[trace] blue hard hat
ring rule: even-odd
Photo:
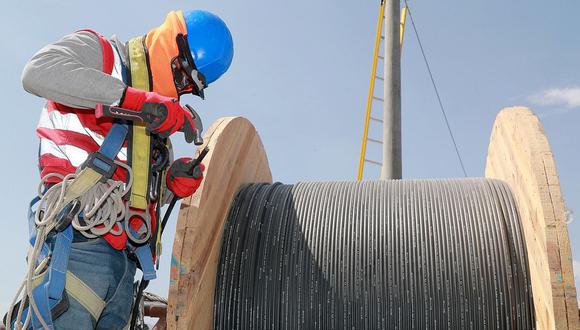
[[[195,65],[199,71],[205,78],[205,83],[209,84],[216,80],[226,72],[230,66],[234,54],[232,36],[226,24],[217,16],[209,12],[201,10],[192,10],[190,11],[184,11],[183,15],[187,31],[187,40]]]

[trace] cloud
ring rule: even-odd
[[[565,212],[566,216],[566,224],[572,224],[570,223],[574,222],[574,214],[573,210],[566,208]]]
[[[569,109],[574,108],[580,108],[580,86],[570,86],[572,87],[558,88],[554,88],[545,90],[529,98],[531,102],[541,105],[550,106],[564,106]]]

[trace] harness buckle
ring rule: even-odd
[[[83,164],[82,167],[89,167],[94,170],[98,173],[102,175],[101,182],[105,182],[112,177],[118,166],[113,162],[115,161],[98,151],[90,153],[87,159]]]
[[[152,225],[152,220],[151,215],[148,208],[144,210],[135,209],[129,206],[128,202],[126,206],[124,226],[125,232],[129,241],[132,244],[136,246],[141,246],[147,244],[151,237]],[[138,230],[133,230],[132,224],[141,222],[141,225]]]
[[[68,204],[64,208],[60,213],[58,217],[57,223],[54,229],[57,233],[65,230],[71,223],[74,218],[78,215],[81,210],[81,203],[79,203],[77,199],[75,201]]]

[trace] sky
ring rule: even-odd
[[[356,177],[379,1],[313,0],[276,1],[269,0],[195,1],[112,1],[87,2],[59,0],[12,1],[4,5],[0,15],[0,88],[4,101],[4,117],[0,122],[0,148],[4,153],[0,167],[4,189],[0,189],[0,208],[3,212],[3,237],[0,253],[5,269],[0,276],[0,310],[5,310],[24,274],[27,237],[26,206],[35,193],[38,180],[36,126],[43,101],[21,89],[20,74],[27,60],[40,48],[78,29],[91,28],[106,36],[116,35],[122,40],[127,40],[161,24],[167,12],[177,9],[207,9],[221,16],[231,29],[235,44],[235,57],[229,72],[206,91],[206,100],[183,98],[198,110],[207,127],[220,116],[244,116],[253,122],[262,138],[275,180],[286,183],[304,181],[354,180]],[[410,6],[439,91],[469,176],[483,176],[490,134],[495,117],[502,107],[518,105],[529,106],[541,118],[555,156],[566,204],[571,212],[569,230],[575,260],[580,260],[580,222],[573,217],[580,218],[580,157],[577,150],[580,140],[580,32],[580,2],[573,0],[546,1],[536,0],[470,0],[421,1],[411,0]],[[405,37],[402,59],[403,178],[442,178],[463,176],[442,116],[414,34],[409,28]],[[151,291],[166,297],[169,279],[169,264],[175,221],[174,216],[166,231],[159,278],[150,287]],[[174,140],[176,156],[187,156],[193,154],[193,148],[178,138]],[[370,168],[365,178],[377,177],[378,170]],[[379,158],[375,150],[369,150],[370,158]]]

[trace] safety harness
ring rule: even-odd
[[[28,328],[30,322],[34,329],[48,328],[53,330],[53,321],[68,309],[68,300],[71,296],[90,313],[94,319],[98,320],[106,304],[93,290],[67,269],[73,238],[73,225],[82,227],[85,214],[80,201],[85,194],[100,182],[110,181],[118,166],[123,165],[128,172],[126,185],[131,189],[125,204],[124,233],[113,225],[110,232],[127,236],[126,250],[136,258],[143,273],[143,281],[155,280],[154,254],[158,257],[160,253],[160,231],[150,210],[151,204],[157,202],[157,208],[154,213],[159,214],[164,173],[169,157],[166,142],[151,137],[145,130],[144,124],[134,123],[129,125],[115,121],[97,152],[91,153],[78,172],[64,177],[61,185],[47,189],[39,195],[49,194],[50,189],[61,189],[62,193],[55,205],[46,206],[41,197],[36,198],[30,203],[29,222],[31,252],[28,259],[29,269],[26,280],[16,296],[25,290],[24,298],[10,309],[4,320],[6,325],[18,328]],[[149,71],[147,53],[143,36],[128,41],[129,65],[123,65],[123,78],[127,84],[142,90],[150,91],[152,87]],[[114,160],[128,138],[129,142],[128,167]],[[90,31],[97,35],[103,46],[103,57],[111,56],[113,51],[108,42],[96,32]],[[33,207],[39,202],[40,206],[34,212]],[[12,314],[17,309],[17,315]]]

